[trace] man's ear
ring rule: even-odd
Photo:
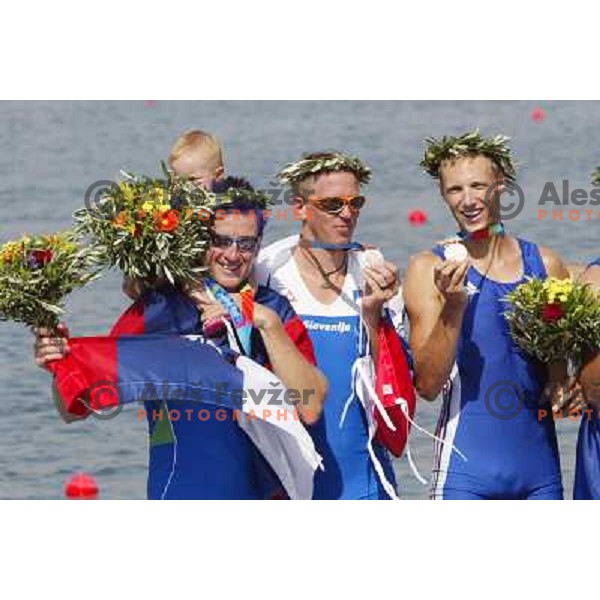
[[[291,198],[291,204],[294,215],[294,219],[302,221],[306,220],[307,208],[308,203],[298,194],[294,194]]]
[[[225,167],[222,165],[215,168],[214,175],[215,180],[220,180],[224,178],[225,174]]]
[[[502,207],[500,202],[502,194],[508,189],[510,195],[514,194],[511,187],[507,187],[505,179],[502,177],[497,179],[492,185],[492,188],[486,192],[486,198],[491,212],[495,217],[500,218],[501,216],[501,211]]]
[[[444,189],[443,181],[442,180],[441,175],[438,181],[438,186],[439,192],[441,197],[445,200]]]
[[[506,181],[504,177],[501,177],[496,180],[495,187],[496,194],[499,196],[506,191],[507,187]]]

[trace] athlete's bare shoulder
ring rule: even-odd
[[[538,246],[546,271],[550,277],[555,277],[561,279],[565,279],[570,277],[570,273],[561,257],[554,251],[544,246]]]

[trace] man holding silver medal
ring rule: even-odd
[[[323,457],[324,471],[315,474],[315,499],[383,499],[396,497],[395,477],[390,457],[385,447],[373,438],[373,423],[357,389],[357,373],[370,359],[376,365],[380,352],[380,328],[385,319],[397,344],[401,334],[392,327],[401,321],[402,308],[397,267],[385,260],[379,251],[367,248],[352,240],[359,216],[369,203],[361,188],[370,181],[371,171],[359,158],[338,152],[311,153],[286,166],[279,174],[280,181],[292,188],[295,212],[302,222],[300,234],[280,240],[262,250],[258,258],[256,271],[258,283],[272,288],[288,299],[308,330],[315,350],[318,365],[329,381],[329,390],[320,420],[308,428],[317,449]],[[406,368],[407,378],[412,393],[412,379]]]
[[[566,378],[566,366],[552,373],[520,351],[512,340],[504,316],[506,295],[529,276],[544,279],[548,277],[567,278],[569,273],[560,257],[551,250],[505,233],[499,209],[499,195],[516,178],[512,155],[505,136],[485,138],[475,131],[460,136],[426,140],[428,146],[421,164],[427,173],[439,181],[440,192],[459,227],[458,236],[412,258],[406,275],[404,294],[410,325],[410,341],[414,356],[417,390],[424,399],[433,400],[443,391],[444,399],[437,431],[445,443],[436,446],[431,497],[438,499],[561,499],[563,494],[557,441],[551,409],[547,411],[548,418],[540,419],[538,410],[549,403],[549,381],[563,382]],[[451,451],[457,447],[464,456]]]

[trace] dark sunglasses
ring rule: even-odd
[[[240,252],[254,252],[259,243],[259,238],[252,236],[244,236],[236,237],[214,234],[211,235],[212,246],[217,248],[224,249],[228,248],[235,244]]]
[[[310,197],[309,202],[319,209],[329,214],[337,215],[342,212],[345,206],[348,206],[352,212],[357,212],[361,210],[366,201],[366,197],[361,195],[362,196],[345,196],[321,198]]]

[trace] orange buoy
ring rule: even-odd
[[[408,214],[408,219],[411,225],[415,226],[419,226],[423,225],[428,222],[428,217],[426,212],[422,210],[413,210]]]
[[[65,496],[70,499],[98,499],[99,489],[97,484],[95,478],[88,474],[84,473],[78,473],[71,477],[67,482],[65,486]]]

